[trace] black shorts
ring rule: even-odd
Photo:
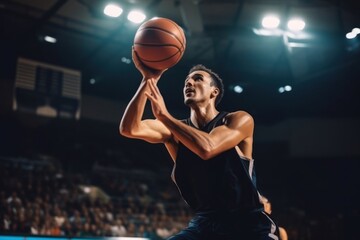
[[[266,213],[260,210],[245,213],[241,212],[228,214],[201,213],[197,214],[189,223],[188,227],[168,239],[169,240],[279,240],[278,229],[276,225]]]

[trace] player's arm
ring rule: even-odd
[[[119,131],[121,135],[131,138],[135,138],[144,140],[153,143],[163,143],[169,140],[170,137],[172,136],[170,131],[160,121],[152,119],[142,120],[143,114],[145,107],[147,98],[143,92],[148,91],[149,85],[148,83],[150,79],[157,82],[161,76],[164,71],[157,71],[149,69],[142,65],[138,59],[136,54],[133,50],[133,60],[137,69],[140,71],[143,76],[143,78],[137,91],[127,106],[124,113],[119,126]]]
[[[120,123],[119,130],[121,135],[131,138],[135,138],[144,140],[153,143],[163,143],[167,141],[171,136],[171,132],[165,127],[163,123],[155,119],[148,119],[142,120],[143,113],[145,108],[146,101],[146,97],[143,92],[146,91],[147,85],[145,80],[143,80],[140,85],[138,90],[126,108]]]
[[[226,123],[213,129],[209,134],[189,126],[170,116],[160,119],[164,124],[173,134],[181,142],[192,151],[200,157],[205,160],[212,158],[217,155],[236,146],[243,140],[252,136],[254,125],[253,118],[247,113],[243,111],[239,111],[230,114],[227,116]]]
[[[237,145],[243,140],[253,135],[254,123],[253,118],[247,113],[243,111],[240,111],[229,114],[226,119],[226,123],[213,129],[209,134],[189,126],[176,119],[169,114],[159,90],[154,81],[149,81],[149,86],[152,93],[146,92],[146,93],[152,104],[152,110],[157,119],[163,123],[170,131],[174,136],[177,139],[181,142],[188,148],[200,157],[205,160],[209,159]]]

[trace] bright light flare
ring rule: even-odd
[[[304,29],[306,24],[305,23],[302,19],[293,19],[289,20],[287,25],[290,30],[295,31],[300,31]]]
[[[352,32],[347,33],[346,36],[347,39],[353,39],[358,35],[356,33],[352,31]]]
[[[273,29],[277,28],[280,24],[280,20],[277,16],[271,15],[264,17],[262,21],[262,26],[265,28],[269,29]]]
[[[104,9],[104,14],[111,17],[118,17],[122,14],[123,10],[120,6],[113,4],[108,4]]]
[[[353,28],[352,31],[353,32],[357,34],[360,34],[360,28]]]
[[[285,85],[287,86],[284,86],[284,90],[287,91],[291,91],[292,89],[293,88],[289,85]]]
[[[138,10],[133,10],[128,14],[127,19],[132,22],[138,24],[142,22],[146,19],[146,15],[142,12]]]
[[[233,92],[239,93],[243,92],[243,88],[241,86],[237,85],[235,86],[234,86],[233,90],[235,91]]]
[[[45,36],[44,39],[46,42],[52,43],[56,43],[57,41],[57,39],[53,37],[49,36]]]

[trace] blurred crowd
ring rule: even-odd
[[[17,164],[8,164],[0,166],[0,234],[46,235],[51,236],[84,237],[97,236],[144,237],[154,240],[166,239],[186,226],[193,215],[178,193],[176,187],[167,176],[161,177],[167,181],[160,181],[155,178],[141,174],[144,178],[139,177],[131,178],[137,174],[120,174],[97,171],[86,174],[71,174],[62,172],[59,167],[55,167],[50,165],[36,166]],[[358,213],[349,216],[337,215],[330,213],[320,218],[310,216],[305,212],[297,208],[284,208],[280,211],[276,211],[272,214],[274,219],[287,231],[289,239],[298,240],[323,239],[325,235],[327,240],[336,239],[351,239],[352,233],[345,229],[357,229],[350,227],[359,222]]]
[[[61,236],[111,236],[144,237],[152,239],[164,239],[177,232],[182,228],[186,226],[191,216],[190,212],[178,196],[171,196],[172,190],[165,192],[150,191],[148,184],[136,180],[132,181],[100,174],[88,178],[83,175],[67,175],[52,169],[25,169],[17,167],[2,167],[0,171],[1,186],[0,197],[1,204],[0,217],[2,221],[0,225],[1,233]],[[107,189],[112,189],[112,195],[109,199],[89,196],[80,186],[85,186],[93,181],[107,185]]]

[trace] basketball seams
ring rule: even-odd
[[[170,35],[174,38],[180,43],[183,48],[184,46],[181,40],[172,32],[158,27],[153,27],[154,26],[150,27],[145,27],[137,31],[140,32],[141,32],[141,31],[150,29],[151,30],[157,30],[163,32],[164,32]]]
[[[173,44],[153,44],[139,43],[135,42],[134,45],[144,46],[149,47],[168,47],[166,46],[174,47],[178,49],[178,51],[182,51],[181,50],[177,45]]]
[[[182,38],[183,38],[181,42],[180,40],[180,42],[183,48],[183,52],[185,49],[186,40],[185,38],[185,34],[182,28],[179,27],[178,24],[177,24],[174,22],[170,20],[168,21],[171,22],[178,30],[181,34]]]
[[[185,51],[185,47],[184,47],[186,43],[185,36],[185,34],[182,28],[180,28],[178,24],[173,21],[169,20],[168,21],[175,26],[180,33],[183,39],[181,40],[183,41],[180,41],[181,44]]]
[[[182,41],[180,41],[182,48],[183,48],[182,51],[185,51],[185,47],[186,43],[185,34],[182,28],[179,27],[175,22],[171,21],[170,21],[177,29],[179,31],[182,38]]]
[[[141,62],[142,61],[154,63],[159,62],[165,61],[170,59],[176,55],[176,54],[180,53],[181,56],[181,54],[180,50],[179,50],[172,55],[166,58],[159,60],[147,60],[143,58],[140,57]]]
[[[180,52],[179,56],[178,57],[175,62],[177,62],[178,63],[181,58],[183,54],[183,52]]]

